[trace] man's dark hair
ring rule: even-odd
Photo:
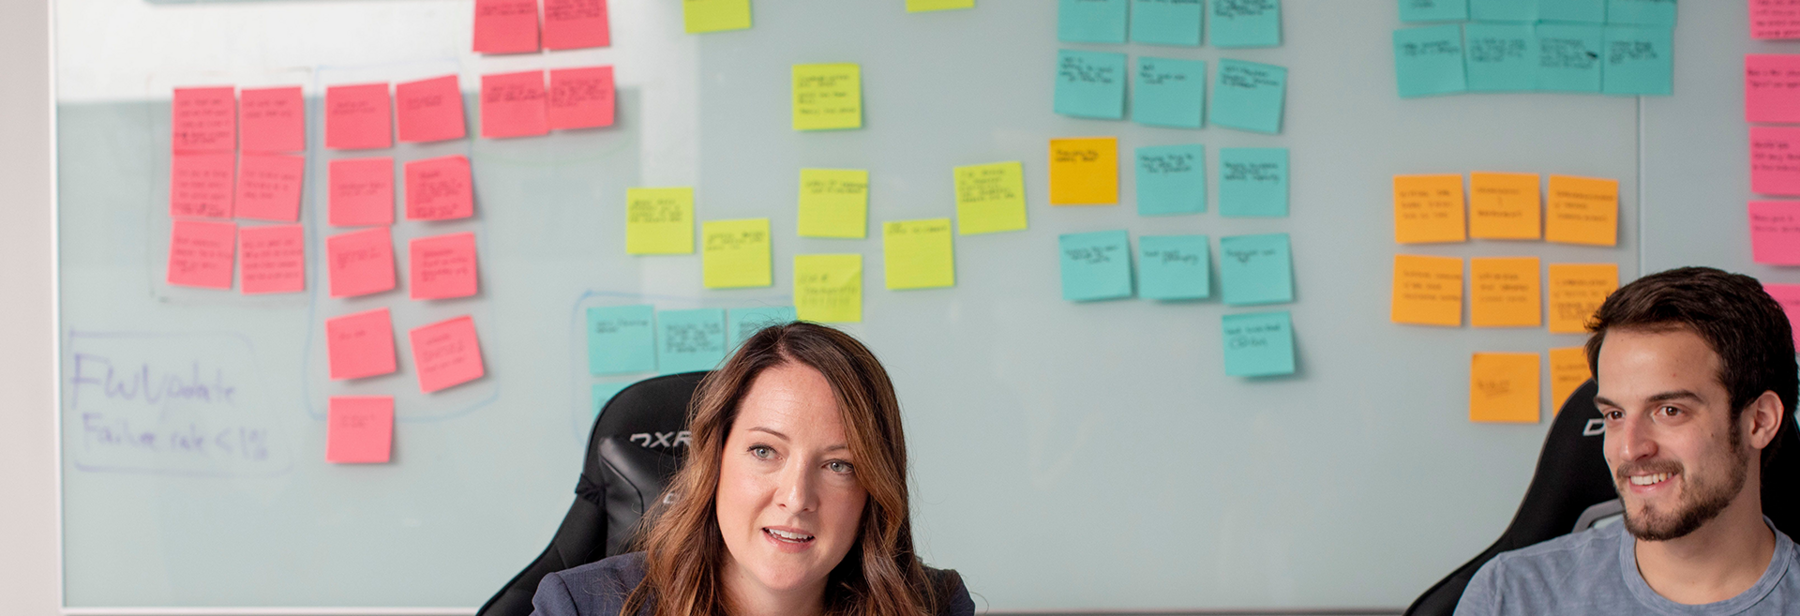
[[[1608,297],[1587,326],[1592,335],[1584,346],[1591,373],[1597,377],[1599,354],[1608,330],[1644,330],[1687,329],[1698,335],[1722,359],[1718,379],[1730,396],[1731,420],[1735,426],[1747,406],[1767,390],[1775,393],[1784,406],[1776,437],[1761,451],[1764,466],[1793,431],[1796,396],[1800,394],[1800,369],[1797,365],[1792,327],[1780,304],[1772,298],[1755,278],[1704,267],[1683,267],[1649,275],[1625,285]]]

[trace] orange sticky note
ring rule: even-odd
[[[207,151],[217,152],[234,150],[237,146],[236,123],[236,95],[234,87],[174,88],[171,109],[171,141],[173,150],[190,152]]]
[[[410,296],[412,300],[457,298],[476,295],[478,289],[476,243],[472,231],[432,237],[414,238],[409,243]]]
[[[461,316],[410,330],[409,337],[422,393],[429,393],[478,379],[484,375],[484,368],[475,326],[470,316]]]
[[[330,161],[328,169],[328,223],[332,226],[367,226],[392,224],[394,219],[393,170],[392,157],[357,159],[339,159]]]
[[[336,235],[327,239],[328,272],[331,297],[351,297],[392,290],[395,286],[395,270],[390,232],[387,226]]]
[[[392,373],[396,370],[396,356],[390,315],[388,309],[382,308],[329,319],[325,324],[330,380],[353,379]]]
[[[241,149],[245,152],[299,152],[305,150],[305,109],[302,88],[297,86],[243,89],[239,106],[241,133]]]
[[[474,17],[473,52],[489,54],[530,53],[539,50],[537,0],[476,0]]]
[[[1587,322],[1602,304],[1607,296],[1619,287],[1617,264],[1552,264],[1548,266],[1549,290],[1549,329],[1551,333],[1585,333]]]
[[[377,83],[327,87],[325,103],[326,147],[330,149],[378,149],[392,147],[392,137],[388,83]]]
[[[284,222],[297,222],[305,165],[304,156],[283,154],[256,154],[246,153],[240,158],[234,211],[239,218]]]
[[[304,229],[300,224],[271,226],[245,227],[238,232],[239,252],[241,256],[240,279],[240,292],[244,295],[301,292],[305,290],[305,270]]]
[[[549,71],[550,92],[547,113],[548,126],[552,129],[572,129],[611,126],[614,120],[615,102],[613,67],[608,66],[562,69]]]
[[[606,0],[544,0],[543,44],[546,49],[559,50],[610,46],[610,39],[608,6]]]
[[[409,162],[405,165],[406,220],[448,220],[470,217],[473,213],[473,204],[470,166],[467,158],[461,155],[448,156]]]
[[[1393,179],[1396,241],[1400,243],[1433,243],[1466,241],[1463,183],[1461,175],[1399,175]]]
[[[326,461],[332,463],[386,463],[390,460],[394,415],[394,399],[389,396],[371,396],[337,397],[329,398]]]
[[[176,217],[231,218],[233,213],[234,175],[235,162],[233,153],[175,153],[171,159],[170,198],[170,215]]]
[[[1500,257],[1496,258],[1470,258],[1471,325],[1475,327],[1537,327],[1542,325],[1541,294],[1539,259],[1535,257]]]
[[[1055,205],[1110,205],[1118,203],[1118,178],[1117,139],[1113,137],[1050,139],[1050,204]]]
[[[1470,420],[1474,422],[1504,422],[1537,423],[1540,416],[1540,356],[1535,353],[1476,353],[1472,356],[1470,391]]]
[[[544,72],[540,70],[488,75],[482,75],[481,116],[481,136],[485,138],[500,138],[543,135],[548,133],[546,94],[544,82]]]
[[[1462,258],[1409,255],[1395,255],[1392,294],[1391,321],[1399,323],[1461,327],[1463,288],[1463,262]]]
[[[231,289],[235,256],[236,223],[175,220],[172,227],[167,276],[168,285],[223,289]]]
[[[1559,413],[1571,394],[1591,377],[1584,347],[1563,347],[1549,349],[1552,396],[1551,401],[1555,413]]]
[[[1592,245],[1613,246],[1617,243],[1618,180],[1551,175],[1549,181],[1545,239],[1552,242]]]
[[[395,99],[399,142],[429,142],[458,139],[465,137],[465,119],[462,94],[456,74],[396,84]]]
[[[1469,206],[1469,237],[1488,239],[1541,239],[1541,207],[1539,176],[1535,174],[1473,172],[1470,177]]]

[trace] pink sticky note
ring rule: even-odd
[[[1800,55],[1767,55],[1751,54],[1744,57],[1745,106],[1746,120],[1750,122],[1767,123],[1800,123]]]
[[[455,74],[441,77],[397,84],[396,95],[399,141],[404,142],[428,142],[463,138],[465,134],[465,119],[460,88]]]
[[[615,103],[613,69],[610,65],[598,67],[553,70],[549,71],[550,91],[548,110],[548,122],[551,129],[566,129],[610,126],[613,122]]]
[[[1800,265],[1800,201],[1752,201],[1748,208],[1753,259],[1757,263],[1780,265]]]
[[[1800,0],[1750,0],[1750,28],[1752,38],[1766,40],[1791,39],[1800,38]]]
[[[387,463],[390,459],[394,417],[394,399],[389,396],[356,396],[352,397],[333,397],[329,398],[326,461],[332,463]]]
[[[167,276],[167,282],[171,285],[221,289],[231,289],[235,256],[236,223],[175,220],[172,228]]]
[[[559,50],[610,46],[607,0],[544,0],[543,46],[548,49]]]
[[[470,317],[463,316],[413,329],[409,333],[413,356],[422,392],[429,393],[477,379],[485,374],[475,327]]]
[[[393,171],[393,158],[333,159],[329,164],[328,223],[332,226],[364,226],[393,224],[394,218]]]
[[[305,110],[301,86],[247,89],[242,92],[239,111],[242,130],[242,149],[246,152],[297,152],[305,150],[304,123]]]
[[[1790,322],[1791,329],[1793,329],[1796,345],[1800,347],[1800,284],[1778,284],[1765,282],[1763,286],[1765,291],[1781,305]]]
[[[481,135],[485,138],[497,138],[544,135],[548,132],[546,113],[546,96],[543,70],[487,75],[482,76],[481,117]]]
[[[1800,195],[1800,128],[1788,128],[1755,126],[1750,128],[1751,156],[1751,188],[1754,193],[1769,195]]]
[[[388,309],[381,308],[330,319],[326,323],[326,337],[330,379],[337,380],[361,378],[391,373],[396,370],[396,358],[392,326]]]
[[[236,149],[236,100],[235,87],[176,88],[173,92],[172,113],[172,149],[176,151],[230,151]]]
[[[245,227],[238,232],[239,252],[241,256],[240,279],[240,292],[244,295],[301,292],[305,290],[304,269],[305,258],[304,243],[304,231],[301,225],[288,225]]]
[[[476,0],[474,21],[473,52],[489,54],[528,53],[539,50],[537,0]]]
[[[330,149],[377,149],[391,147],[392,143],[389,93],[387,83],[328,87],[326,94],[326,147]]]
[[[473,216],[473,206],[470,164],[464,156],[455,155],[409,162],[405,166],[406,220],[448,220]]]
[[[395,286],[395,268],[389,227],[377,227],[370,229],[336,235],[327,239],[328,272],[331,297],[350,297],[392,290]]]
[[[231,218],[233,210],[233,179],[235,162],[233,154],[228,153],[177,153],[171,156],[170,215],[177,217]]]
[[[297,221],[305,164],[304,156],[281,154],[255,154],[245,153],[240,160],[237,181],[235,212],[238,217],[260,220],[287,222]]]
[[[416,238],[409,242],[410,293],[413,300],[458,298],[475,295],[478,289],[476,243],[472,231],[432,237]]]

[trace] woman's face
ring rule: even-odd
[[[789,362],[760,372],[742,401],[725,443],[716,498],[718,523],[728,551],[724,574],[728,588],[782,594],[800,591],[823,593],[826,577],[856,542],[867,493],[858,483],[833,391],[823,375],[813,368]]]

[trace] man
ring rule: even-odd
[[[1606,300],[1591,323],[1586,351],[1599,387],[1595,400],[1605,423],[1604,452],[1625,510],[1623,523],[1577,533],[1497,556],[1474,575],[1456,610],[1457,616],[1567,614],[1775,615],[1800,613],[1800,563],[1795,544],[1762,516],[1761,473],[1764,462],[1793,430],[1791,414],[1800,384],[1791,327],[1781,309],[1755,279],[1708,268],[1682,268],[1647,276],[1619,289]]]

